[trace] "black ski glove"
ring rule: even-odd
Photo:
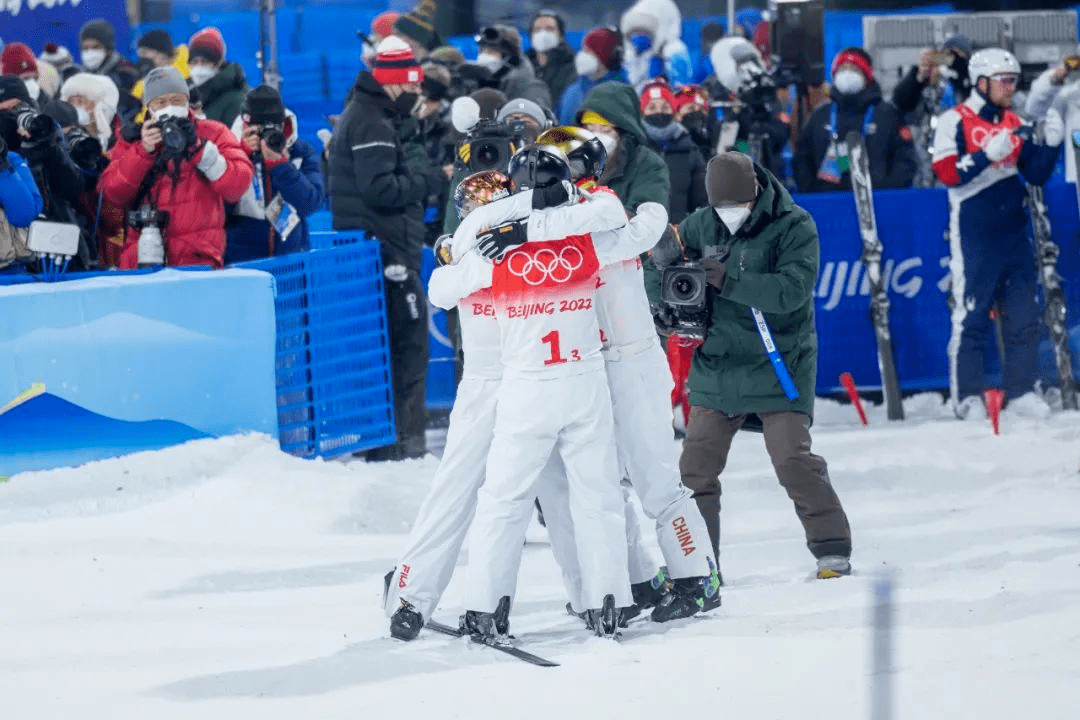
[[[527,239],[527,221],[519,220],[503,224],[489,230],[478,236],[477,248],[481,255],[490,260],[500,261],[506,252],[525,243]]]

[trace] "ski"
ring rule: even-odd
[[[889,323],[889,301],[881,267],[883,247],[878,236],[873,201],[873,192],[866,149],[861,134],[857,131],[851,131],[845,138],[849,161],[851,183],[858,216],[863,249],[861,259],[866,269],[871,291],[871,315],[876,337],[879,368],[888,420],[902,420],[904,416]]]
[[[1027,184],[1027,202],[1034,232],[1040,279],[1044,292],[1044,322],[1047,328],[1053,350],[1059,378],[1063,409],[1078,409],[1077,392],[1069,343],[1066,303],[1060,276],[1057,271],[1058,245],[1052,241],[1051,230],[1043,197],[1043,187]]]
[[[482,638],[478,636],[470,636],[474,642],[505,653],[516,658],[540,667],[558,667],[559,663],[551,661],[511,645],[501,644],[489,639]],[[455,637],[464,637],[467,635],[461,629],[442,624],[432,620],[428,620],[423,627],[443,634]]]

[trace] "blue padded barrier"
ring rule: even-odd
[[[389,349],[378,242],[357,240],[352,243],[246,263],[240,266],[270,272],[276,279],[275,309],[277,326],[276,375],[280,443],[283,450],[302,457],[333,457],[389,444],[395,441]]]

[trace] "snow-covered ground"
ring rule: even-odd
[[[562,663],[561,668],[536,668],[464,640],[424,633],[413,644],[390,640],[379,605],[381,585],[437,464],[436,458],[386,465],[303,461],[281,454],[271,439],[255,435],[206,441],[77,468],[19,475],[0,485],[0,718],[7,720],[90,718],[128,719],[517,718],[642,718],[711,716],[737,719],[868,718],[871,590],[880,571],[896,573],[895,718],[1075,719],[1080,704],[1080,412],[1040,421],[1005,416],[999,438],[986,425],[949,421],[936,395],[908,399],[908,422],[886,424],[881,408],[871,408],[871,428],[855,427],[851,408],[820,402],[814,448],[825,456],[854,528],[856,576],[832,581],[809,580],[812,564],[789,501],[777,484],[759,435],[739,434],[725,475],[722,609],[666,628],[635,622],[619,644],[588,637],[564,611],[560,582],[539,527],[531,529],[512,627],[525,647]],[[436,618],[453,623],[461,609],[461,588],[456,577]]]

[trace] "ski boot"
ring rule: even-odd
[[[473,641],[489,644],[509,644],[511,637],[508,632],[509,620],[510,596],[503,596],[500,600],[495,611],[488,613],[470,610],[465,612],[459,619],[459,629],[465,634],[470,636]]]
[[[713,609],[720,605],[719,589],[720,585],[718,576],[714,570],[709,576],[674,579],[672,591],[665,597],[663,602],[654,607],[651,618],[654,622],[663,622],[690,617],[700,612]]]
[[[601,608],[586,610],[585,619],[587,628],[593,630],[598,637],[616,639],[619,635],[621,611],[615,607],[614,595],[609,594],[604,597]]]
[[[851,574],[851,566],[848,558],[843,556],[835,555],[819,557],[817,563],[817,571],[816,575],[817,579],[831,579]]]
[[[405,600],[401,600],[401,606],[394,613],[391,618],[390,627],[391,636],[399,640],[408,641],[416,638],[424,624],[423,616],[416,608]]]

